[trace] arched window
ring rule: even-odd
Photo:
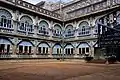
[[[38,47],[38,51],[37,55],[48,55],[49,51],[49,45],[48,44],[43,42],[44,43],[40,43]]]
[[[54,26],[53,34],[54,36],[59,37],[61,36],[62,32],[61,26],[57,24]]]
[[[0,12],[0,28],[7,29],[13,29],[12,22],[12,17],[11,13],[5,10],[1,9]]]
[[[17,53],[18,54],[24,55],[33,54],[33,44],[31,42],[27,41],[23,41],[18,44]]]
[[[68,37],[73,37],[74,36],[74,32],[73,27],[72,25],[68,25],[65,30],[65,36]]]
[[[49,33],[48,29],[49,27],[48,23],[45,21],[41,21],[39,24],[39,33],[44,35],[48,35]]]
[[[33,22],[31,18],[27,16],[24,16],[20,19],[20,23],[19,30],[25,32],[33,32],[34,28],[33,26]]]
[[[74,46],[73,48],[72,44],[67,44],[65,47],[65,54],[68,55],[73,55],[74,53]]]
[[[8,39],[0,38],[0,55],[3,54],[3,55],[8,54],[12,54],[12,44]]]
[[[79,30],[78,28],[79,32],[79,36],[89,36],[91,34],[90,31],[90,27],[88,23],[89,22],[84,22],[86,21],[82,22],[81,22],[79,26]]]
[[[78,46],[79,52],[78,54],[81,55],[89,54],[90,52],[90,48],[88,44],[86,43],[82,43]]]
[[[53,55],[61,55],[62,53],[62,48],[60,44],[58,43],[54,45],[53,50]]]

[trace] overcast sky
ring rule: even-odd
[[[35,4],[41,1],[49,1],[53,2],[60,1],[60,0],[23,0],[29,2],[33,4]],[[62,0],[64,2],[68,2],[73,0]]]

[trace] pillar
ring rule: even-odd
[[[52,48],[49,48],[50,55],[52,56],[53,51]]]
[[[91,52],[91,56],[94,57],[94,47],[91,47],[91,51],[89,52]]]
[[[13,55],[13,51],[12,50],[14,46],[12,45],[10,45],[10,49],[9,53],[12,53]]]
[[[4,53],[7,53],[7,44],[5,44]]]

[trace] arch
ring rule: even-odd
[[[49,33],[49,24],[44,20],[43,20],[39,22],[39,28],[38,26],[39,32],[39,33],[46,34],[48,35]]]
[[[68,37],[75,35],[74,34],[73,26],[71,25],[67,25],[65,29],[65,36]]]
[[[20,23],[18,31],[19,30],[25,32],[33,32],[34,30],[33,22],[32,18],[26,15],[24,17],[23,15],[20,19]]]
[[[60,43],[56,43],[53,47],[54,48],[62,48],[61,44]]]
[[[12,18],[12,14],[8,11],[4,9],[0,9],[0,17],[3,16],[4,16],[8,19],[11,19]]]
[[[62,29],[62,28],[60,24],[55,24],[54,27],[54,29],[58,29],[58,27],[61,31]]]
[[[62,53],[62,45],[61,47],[60,43],[56,43],[53,47],[53,53],[51,54],[56,55],[56,54],[59,55]]]
[[[71,43],[67,43],[64,48],[75,48]]]
[[[52,47],[46,42],[41,42],[36,46],[39,47],[50,47],[48,48]]]
[[[65,27],[65,29],[69,27],[69,26],[73,28],[73,24],[67,24]]]
[[[48,21],[44,20],[41,20],[39,23],[39,25],[43,23],[45,23],[48,27],[49,29],[49,25]]]
[[[72,29],[73,29],[73,26],[71,25],[67,25],[65,28],[65,30]]]
[[[32,18],[27,15],[25,15],[21,17],[20,20],[22,22],[26,22],[27,21],[29,23],[33,24],[33,22]]]
[[[35,45],[31,42],[27,40],[22,40],[24,41],[20,41],[17,45],[18,47],[18,45],[25,46],[33,46]]]
[[[90,24],[86,21],[83,21],[78,25],[80,29],[81,26],[85,26],[88,27],[89,25]]]
[[[82,42],[76,47],[79,48],[83,48],[90,47],[90,45],[86,42]]]
[[[60,37],[62,33],[62,28],[59,24],[55,24],[54,26],[53,33],[54,36]]]
[[[6,44],[13,45],[13,44],[9,39],[5,38],[0,38],[0,44]]]
[[[86,21],[84,21],[80,23],[79,26],[79,30],[78,28],[79,32],[78,34],[80,35],[78,36],[86,36],[87,34],[87,36],[91,34],[90,30],[91,30],[88,22]]]

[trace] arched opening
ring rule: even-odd
[[[12,54],[12,46],[13,46],[11,42],[10,41],[10,40],[4,38],[0,38],[0,54],[3,55],[7,55]]]
[[[79,26],[79,30],[78,28],[79,32],[78,34],[80,35],[78,36],[88,36],[92,33],[91,32],[90,33],[91,29],[88,23],[89,22],[84,21],[80,23]]]
[[[58,43],[54,45],[53,50],[53,54],[51,55],[61,55],[62,53],[62,48],[60,44]]]
[[[65,36],[68,37],[73,37],[75,32],[74,33],[73,26],[72,25],[68,25],[65,30]]]
[[[53,34],[55,37],[61,37],[62,35],[62,29],[60,25],[56,24],[54,27]]]
[[[19,32],[20,31],[26,33],[26,32],[31,33],[33,32],[34,28],[33,24],[33,20],[28,16],[23,16],[20,20]]]
[[[89,47],[88,43],[80,43],[78,46],[79,51],[78,54],[79,55],[85,56],[86,54],[89,55],[90,53],[90,45]]]
[[[50,48],[48,44],[43,42],[39,44],[38,47],[38,51],[37,55],[49,55],[49,50]]]
[[[0,28],[5,29],[13,29],[12,20],[12,16],[10,12],[6,10],[2,9],[0,9]]]
[[[48,35],[49,33],[49,24],[45,21],[41,21],[39,24],[39,34],[44,35]]]
[[[17,54],[24,55],[29,55],[33,54],[34,50],[33,52],[33,44],[31,42],[27,41],[22,41],[18,44],[17,53]]]
[[[74,46],[71,44],[67,44],[65,47],[65,52],[64,50],[65,55],[74,55]]]

